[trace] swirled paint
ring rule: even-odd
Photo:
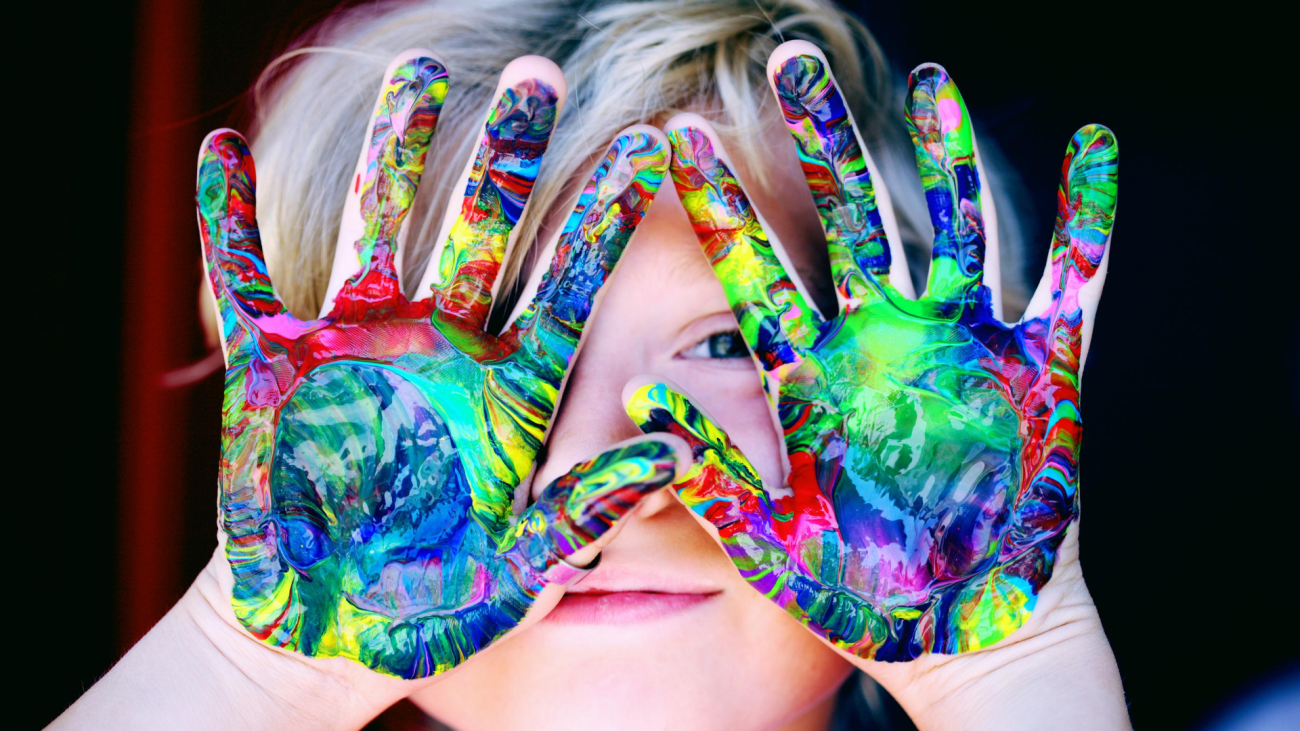
[[[936,235],[927,294],[916,300],[905,299],[888,281],[889,254],[863,152],[833,79],[821,58],[802,54],[776,68],[774,84],[826,233],[843,311],[825,320],[804,300],[784,270],[742,189],[704,130],[687,127],[671,131],[673,181],[756,359],[777,392],[776,404],[788,455],[788,489],[765,491],[748,461],[686,397],[662,385],[644,387],[629,400],[628,411],[644,430],[676,432],[694,446],[698,465],[676,485],[684,502],[715,525],[731,558],[750,583],[814,631],[859,657],[891,661],[988,647],[1023,625],[1051,574],[1058,546],[1078,510],[1079,393],[1082,313],[1077,294],[1098,270],[1111,231],[1116,197],[1117,149],[1111,131],[1095,125],[1080,129],[1069,145],[1062,173],[1050,266],[1052,301],[1046,312],[1010,326],[994,318],[988,287],[983,286],[984,237],[973,139],[966,105],[946,72],[935,65],[920,66],[911,76],[907,118]]]
[[[256,174],[246,142],[232,130],[213,132],[201,148],[196,200],[206,268],[219,315],[227,364],[218,498],[227,557],[233,576],[232,607],[241,624],[261,641],[313,657],[347,657],[385,674],[406,678],[426,677],[454,667],[516,626],[562,559],[595,540],[643,496],[672,480],[676,459],[667,445],[653,441],[626,446],[584,463],[553,484],[519,517],[512,508],[516,490],[532,467],[591,306],[666,173],[668,152],[656,137],[630,132],[614,141],[580,196],[543,283],[523,318],[499,338],[481,328],[502,249],[529,191],[554,122],[555,93],[543,83],[529,80],[507,90],[492,112],[443,261],[445,277],[430,300],[407,301],[393,265],[398,232],[416,192],[447,85],[445,69],[433,58],[414,58],[395,66],[378,103],[360,189],[364,234],[355,246],[362,269],[344,283],[327,315],[311,321],[294,318],[276,296],[263,258],[255,214]]]

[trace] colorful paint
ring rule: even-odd
[[[685,398],[662,385],[644,387],[629,400],[628,411],[645,431],[674,431],[693,445],[698,465],[676,485],[685,503],[717,527],[727,551],[749,582],[814,631],[862,658],[890,661],[985,648],[1023,625],[1048,578],[1066,528],[1078,515],[1079,386],[1082,315],[1077,294],[1099,267],[1114,219],[1118,148],[1106,127],[1086,126],[1070,142],[1062,175],[1051,261],[1053,303],[1045,314],[1010,327],[994,318],[988,289],[982,283],[984,235],[969,114],[956,87],[939,66],[923,66],[911,75],[908,116],[936,235],[928,293],[916,301],[901,296],[888,282],[889,256],[864,158],[835,84],[819,58],[801,55],[779,66],[774,82],[825,227],[843,310],[825,322],[791,284],[739,185],[703,130],[673,130],[673,181],[765,377],[778,386],[777,408],[789,456],[788,490],[769,493],[726,435]]]
[[[503,93],[489,115],[484,134],[471,168],[461,209],[441,253],[435,299],[450,319],[464,324],[467,329],[482,330],[489,313],[491,289],[505,253],[508,239],[530,195],[557,119],[558,99],[554,90],[540,81],[527,80]]]
[[[431,300],[411,302],[402,295],[393,264],[398,231],[417,188],[448,81],[439,63],[421,57],[400,64],[384,88],[368,148],[361,200],[365,234],[355,245],[363,268],[343,285],[328,316],[299,321],[277,299],[263,259],[255,214],[255,172],[246,141],[229,129],[210,134],[200,153],[197,201],[206,267],[221,322],[227,364],[219,504],[233,578],[232,606],[243,627],[262,641],[314,657],[347,657],[388,675],[416,679],[449,670],[517,625],[562,558],[589,544],[647,494],[672,480],[676,460],[671,449],[658,441],[639,443],[603,454],[547,487],[538,501],[517,518],[512,507],[517,489],[533,465],[592,304],[667,172],[667,152],[657,138],[634,132],[616,139],[598,166],[563,231],[551,269],[525,316],[499,339],[480,329],[504,243],[526,199],[554,120],[554,92],[532,80],[507,91],[493,113],[443,263],[447,275]]]
[[[820,60],[811,56],[797,56],[784,63],[773,77],[778,101],[795,142],[801,165],[825,232],[831,257],[832,279],[842,299],[851,303],[872,295],[870,282],[888,283],[891,254],[877,205],[869,169],[850,114],[829,73]]]

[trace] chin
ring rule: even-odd
[[[459,731],[511,728],[548,729],[726,729],[736,731],[776,729],[827,704],[853,667],[762,597],[733,597],[726,591],[676,610],[633,621],[590,621],[590,616],[558,617],[531,626],[480,655],[411,698],[426,712]]]

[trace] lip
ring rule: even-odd
[[[651,622],[690,611],[714,599],[720,592],[689,592],[685,593],[636,590],[610,591],[569,591],[543,621],[561,624],[578,624],[611,625]]]
[[[691,611],[707,603],[722,593],[722,587],[695,572],[679,567],[636,561],[628,563],[606,562],[569,589],[554,609],[543,620],[559,624],[613,625],[653,622]]]

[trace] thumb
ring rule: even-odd
[[[538,500],[524,512],[514,530],[508,533],[502,548],[523,560],[548,582],[569,583],[585,573],[580,567],[592,563],[606,542],[601,540],[620,519],[632,511],[644,498],[670,483],[686,470],[690,454],[683,441],[669,435],[655,435],[626,441],[578,465],[543,489]]]
[[[643,432],[672,434],[684,440],[691,449],[695,463],[673,484],[678,496],[687,507],[717,528],[721,538],[725,541],[739,534],[757,535],[770,532],[771,508],[758,472],[722,429],[686,395],[665,381],[639,376],[624,387],[623,396],[627,413]]]

